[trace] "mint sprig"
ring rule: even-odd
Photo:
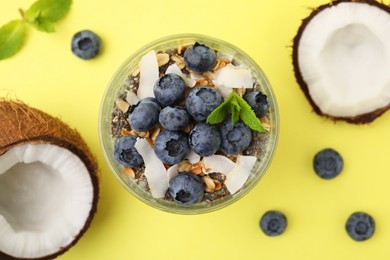
[[[217,124],[222,122],[230,111],[232,123],[236,123],[240,119],[250,128],[255,131],[262,132],[266,132],[260,121],[251,107],[246,101],[235,92],[231,92],[221,105],[216,108],[207,118],[207,123],[213,124]]]
[[[40,31],[49,32],[55,32],[54,23],[56,22],[65,16],[68,12],[72,3],[72,0],[39,0],[34,3],[24,12],[20,10],[23,19],[18,19],[11,21],[0,28],[0,60],[8,58],[17,53],[22,47],[26,37],[26,24],[32,25]]]
[[[3,59],[10,57],[16,53],[21,47],[24,41],[26,32],[25,31],[25,27],[23,22],[19,19],[11,21],[0,28],[0,60]]]

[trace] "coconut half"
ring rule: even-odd
[[[369,123],[390,108],[390,6],[371,0],[336,0],[315,9],[302,23],[294,39],[293,48],[293,62],[296,79],[308,100],[317,114],[354,123]]]
[[[52,259],[65,252],[77,242],[88,228],[96,211],[99,191],[96,160],[79,134],[61,121],[41,111],[32,108],[20,102],[0,100],[0,259]]]

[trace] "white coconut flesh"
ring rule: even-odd
[[[335,117],[353,117],[375,111],[390,105],[390,17],[389,13],[375,6],[362,3],[353,3],[349,2],[339,4],[322,10],[310,20],[303,32],[299,42],[298,51],[298,62],[301,74],[308,87],[308,91],[313,101],[323,113]]]
[[[79,157],[68,150],[55,145],[47,144],[27,144],[17,146],[0,156],[0,251],[17,258],[37,258],[53,254],[68,246],[78,235],[83,228],[88,218],[92,206],[93,196],[93,185],[87,169]]]

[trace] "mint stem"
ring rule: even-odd
[[[23,9],[19,8],[18,10],[22,18],[24,19],[24,13]]]

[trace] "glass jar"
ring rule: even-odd
[[[240,199],[252,189],[266,172],[271,162],[277,146],[279,131],[279,114],[276,99],[271,86],[265,74],[255,61],[238,48],[227,42],[208,36],[193,34],[178,34],[158,39],[146,45],[138,50],[125,60],[125,61],[117,70],[108,85],[102,100],[99,117],[99,132],[101,145],[107,162],[112,172],[124,188],[137,198],[149,205],[158,209],[169,212],[183,214],[197,214],[215,211],[231,204]],[[142,57],[147,53],[152,50],[156,52],[163,51],[195,43],[196,42],[202,43],[218,52],[226,57],[233,57],[233,60],[240,64],[244,64],[251,72],[261,91],[266,95],[270,105],[268,118],[270,127],[269,131],[265,133],[261,133],[263,140],[258,147],[257,160],[250,175],[243,186],[235,193],[213,201],[205,201],[190,205],[180,205],[175,202],[160,198],[155,198],[132,178],[124,173],[124,166],[117,162],[114,158],[114,141],[111,128],[112,114],[120,93],[124,93],[124,85],[129,76],[137,67]]]

